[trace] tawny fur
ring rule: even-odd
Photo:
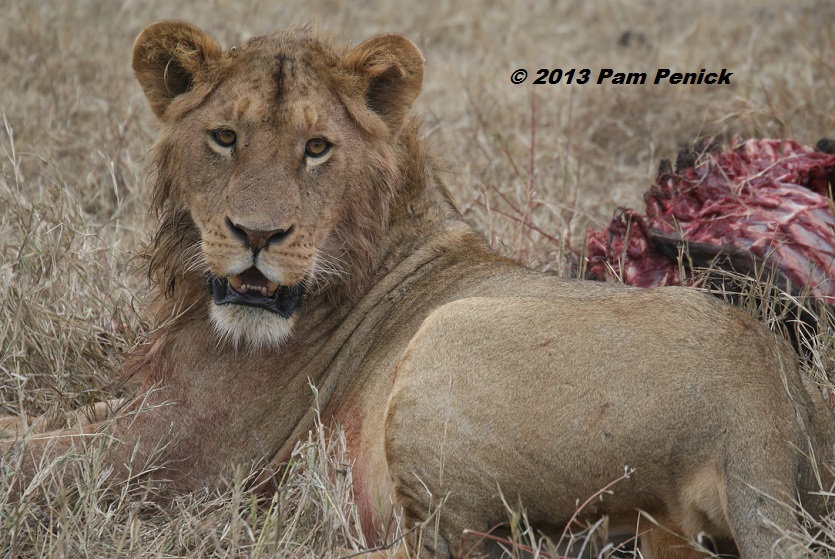
[[[569,521],[577,505],[629,468],[635,472],[583,512],[634,528],[642,517],[644,557],[686,559],[697,555],[688,544],[702,531],[735,540],[744,559],[760,559],[785,550],[768,523],[791,529],[793,510],[779,503],[800,499],[813,513],[823,513],[823,502],[809,492],[830,487],[834,423],[820,392],[803,378],[792,350],[748,315],[699,293],[683,289],[641,290],[548,277],[496,255],[463,219],[441,179],[440,165],[420,140],[419,124],[407,116],[423,82],[423,56],[402,36],[382,35],[350,49],[302,28],[256,38],[223,52],[213,38],[187,23],[171,21],[150,25],[135,42],[133,69],[162,128],[152,154],[159,227],[150,251],[150,274],[159,295],[154,309],[161,326],[150,342],[127,360],[124,376],[140,383],[149,412],[118,418],[105,429],[120,441],[109,453],[115,476],[127,475],[125,464],[147,458],[162,438],[167,442],[162,473],[177,492],[221,485],[238,464],[267,464],[265,479],[283,463],[318,415],[345,425],[362,527],[372,541],[383,536],[391,509],[402,511],[408,528],[425,522],[442,500],[441,514],[406,544],[425,557],[459,557],[464,529],[487,530],[506,519],[505,501],[523,505],[535,526],[558,526]],[[207,290],[208,276],[227,277],[254,265],[271,280],[287,285],[303,282],[310,287],[302,305],[289,320],[259,309],[216,308]],[[66,432],[32,436],[24,450],[25,479],[42,457],[69,451],[74,443]],[[255,255],[228,226],[228,221],[256,231],[292,231],[280,242]],[[323,137],[333,145],[327,161],[306,160],[305,143]],[[210,132],[222,128],[236,132],[235,148],[217,147]],[[105,428],[95,423],[78,426],[85,433]]]

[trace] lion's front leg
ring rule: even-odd
[[[60,484],[71,479],[70,461],[64,460],[69,454],[81,452],[91,444],[105,436],[100,431],[106,422],[82,424],[70,429],[37,433],[29,431],[10,438],[0,439],[0,461],[10,468],[14,475],[7,480],[11,494],[19,496],[26,495],[45,480],[58,480]]]
[[[106,427],[113,422],[113,414],[125,404],[122,400],[114,399],[73,410],[61,418],[41,416],[30,420],[25,416],[13,416],[0,418],[0,459],[8,464],[16,474],[12,481],[12,493],[24,494],[33,483],[47,475],[53,478],[63,478],[66,474],[65,462],[60,459],[73,452],[82,452],[91,445],[107,439]]]
[[[124,403],[124,399],[112,399],[107,401],[95,403],[69,412],[62,418],[57,419],[53,417],[39,416],[31,419],[24,416],[10,416],[0,417],[0,442],[10,439],[17,439],[27,433],[34,434],[42,434],[64,428],[71,430],[75,430],[91,424],[104,421],[112,416],[115,411],[122,407]]]

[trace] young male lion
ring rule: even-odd
[[[823,513],[822,500],[809,492],[831,485],[833,421],[819,390],[806,387],[792,349],[743,312],[694,291],[676,288],[641,290],[557,278],[536,273],[493,253],[461,216],[408,112],[422,85],[423,59],[414,44],[399,35],[381,35],[348,49],[305,30],[282,31],[223,50],[214,39],[188,23],[164,20],[145,29],[136,41],[132,66],[162,129],[152,153],[159,227],[152,248],[151,270],[160,294],[154,310],[162,328],[126,365],[126,374],[140,380],[150,411],[84,427],[85,433],[105,429],[119,440],[108,456],[118,477],[164,442],[165,475],[174,490],[187,491],[221,483],[237,464],[268,462],[278,467],[312,425],[317,410],[344,425],[363,528],[370,538],[380,538],[392,509],[402,511],[406,526],[418,526],[439,511],[406,546],[423,557],[459,557],[464,529],[487,530],[507,519],[504,501],[522,504],[535,527],[566,524],[581,501],[632,468],[632,476],[584,511],[590,516],[609,515],[611,524],[634,529],[639,510],[653,517],[660,526],[641,535],[644,558],[686,558],[699,556],[686,542],[704,531],[720,538],[734,538],[743,559],[760,559],[788,551],[771,526],[791,528],[796,518],[786,503],[798,499],[812,512]],[[68,451],[77,439],[65,432],[29,437],[23,452],[27,472],[41,459]],[[319,389],[316,403],[308,385]]]

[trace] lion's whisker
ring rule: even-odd
[[[183,273],[189,273],[198,270],[204,271],[209,268],[205,258],[205,255],[202,250],[202,240],[198,240],[183,250],[183,255],[184,257],[182,263]]]
[[[320,292],[329,286],[332,280],[338,280],[348,276],[347,265],[344,260],[335,254],[325,253],[322,251],[317,251],[312,264],[309,276],[309,288],[314,292]]]

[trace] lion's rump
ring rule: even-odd
[[[835,222],[830,187],[835,180],[835,155],[822,152],[789,140],[750,140],[721,151],[708,151],[697,161],[679,161],[675,172],[663,162],[655,183],[645,195],[646,215],[627,209],[620,210],[603,232],[588,231],[588,274],[592,279],[606,280],[617,274],[625,283],[646,287],[677,284],[683,280],[677,261],[678,248],[686,243],[696,265],[705,264],[712,257],[723,253],[739,271],[751,270],[756,264],[779,272],[784,284],[797,289],[808,285],[813,295],[835,303]]]

